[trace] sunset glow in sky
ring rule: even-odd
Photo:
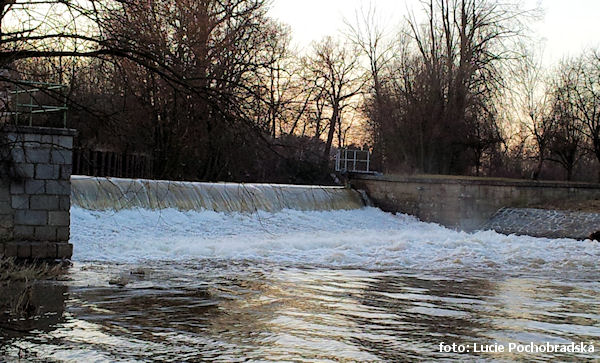
[[[318,40],[327,35],[337,35],[344,26],[343,18],[353,19],[356,11],[362,7],[368,8],[369,4],[373,3],[381,17],[387,25],[386,29],[393,35],[397,30],[399,25],[411,10],[418,12],[422,4],[417,0],[274,0],[270,11],[270,15],[291,26],[294,42],[301,48],[307,48],[312,41]],[[528,0],[528,7],[534,7],[538,2],[545,14],[539,22],[531,25],[537,36],[545,41],[545,62],[549,64],[557,62],[563,57],[576,55],[586,47],[600,47],[600,28],[598,19],[600,15],[600,0],[546,0],[536,1]]]

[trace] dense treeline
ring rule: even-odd
[[[600,143],[600,54],[590,51],[576,59],[566,60],[552,72],[545,72],[538,58],[526,49],[527,24],[536,12],[490,0],[443,0],[423,2],[415,14],[404,20],[400,32],[383,30],[373,7],[358,12],[341,37],[326,37],[301,54],[292,48],[290,29],[269,17],[267,0],[127,0],[67,2],[54,0],[42,3],[31,1],[1,1],[0,66],[11,71],[3,76],[7,82],[30,80],[69,84],[69,126],[79,129],[78,148],[147,155],[154,178],[173,179],[299,182],[328,182],[330,158],[336,147],[367,144],[374,153],[377,167],[382,171],[593,180],[599,177]]]
[[[567,60],[553,70],[546,71],[540,61],[541,56],[530,51],[525,23],[536,16],[535,11],[521,9],[518,5],[479,0],[443,1],[426,2],[424,8],[424,21],[419,23],[410,18],[401,37],[383,45],[383,34],[376,27],[372,16],[362,17],[363,27],[372,31],[360,40],[366,56],[371,62],[371,88],[367,96],[366,109],[382,169],[393,171],[530,178],[596,180],[599,176],[591,172],[599,170],[596,149],[598,134],[600,83],[598,52],[589,51],[579,58]],[[354,31],[354,39],[360,39],[358,31]]]

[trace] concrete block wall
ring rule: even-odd
[[[9,188],[10,186],[7,180],[2,179],[0,182],[0,243],[7,240],[12,238],[13,224],[13,211],[11,205],[11,201],[10,192]]]
[[[499,209],[509,207],[524,208],[547,202],[563,200],[587,200],[600,198],[600,184],[576,183],[506,179],[428,175],[404,176],[406,175],[362,176],[356,175],[349,180],[354,188],[365,190],[377,207],[389,212],[400,212],[416,216],[424,221],[439,223],[447,227],[469,231],[483,228],[485,224]]]
[[[69,242],[70,214],[70,179],[72,168],[72,152],[75,130],[34,127],[12,126],[5,126],[0,132],[0,160],[2,160],[2,181],[0,185],[0,255],[24,258],[52,259],[57,258],[70,258],[72,254],[72,246]]]

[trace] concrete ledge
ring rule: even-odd
[[[377,175],[353,174],[350,179],[357,180],[373,180],[387,182],[416,183],[433,184],[450,184],[473,185],[511,186],[525,187],[556,188],[573,188],[596,189],[600,189],[600,183],[573,182],[532,180],[523,179],[501,178],[475,177],[465,176],[439,175],[428,175],[424,174],[406,175],[395,174],[387,175]]]
[[[10,242],[0,243],[0,257],[15,257],[21,259],[43,260],[46,259],[69,259],[72,257],[73,247],[71,243],[57,242],[41,242],[19,241],[12,241]]]

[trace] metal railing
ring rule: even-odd
[[[335,172],[371,173],[370,168],[370,153],[368,150],[352,149],[343,148],[337,150],[335,161]]]
[[[67,86],[60,84],[26,81],[19,81],[14,84],[14,89],[8,92],[10,96],[9,102],[13,107],[9,114],[12,115],[16,126],[25,121],[29,126],[33,126],[34,115],[39,114],[44,114],[56,112],[62,112],[62,126],[66,129],[67,117]],[[57,104],[43,104],[52,101]]]

